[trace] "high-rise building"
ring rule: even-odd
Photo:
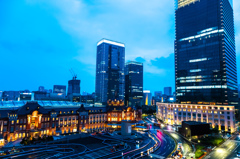
[[[150,91],[151,90],[145,90],[143,91],[144,101],[144,105],[151,106],[152,104],[152,95]]]
[[[39,86],[38,92],[39,91],[40,92],[44,92],[45,90],[44,86]]]
[[[64,85],[54,85],[53,88],[53,93],[63,94],[61,95],[66,96],[66,86]]]
[[[73,93],[80,94],[80,80],[74,79],[70,80],[68,82],[68,95],[71,94],[75,94]]]
[[[97,49],[96,70],[96,83],[95,88],[96,98],[96,102],[101,103],[105,103],[109,100],[117,99],[120,100],[124,100],[124,88],[125,90],[124,81],[124,75],[125,53],[125,45],[122,43],[117,42],[105,39],[103,39],[97,43]]]
[[[167,96],[171,96],[172,94],[172,87],[164,87],[164,94]]]
[[[77,81],[76,76],[74,76],[73,79],[68,81],[68,93],[67,95],[70,100],[71,101],[76,102],[80,102],[81,98],[80,89],[80,80],[78,80]]]
[[[130,106],[134,106],[136,105],[141,106],[143,101],[143,63],[135,62],[136,61],[132,61],[125,64],[125,101],[126,105]]]
[[[175,50],[175,76],[176,84],[177,102],[180,103],[204,104],[233,105],[238,105],[237,77],[236,64],[235,39],[234,30],[234,25],[232,1],[230,0],[176,0],[175,21],[176,25]]]

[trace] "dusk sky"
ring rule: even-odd
[[[96,47],[98,41],[105,38],[125,43],[126,62],[130,60],[136,60],[144,63],[144,89],[153,91],[162,91],[164,86],[170,86],[174,87],[174,34],[175,29],[174,18],[174,0],[0,0],[0,66],[1,70],[0,87],[0,91],[9,90],[23,90],[28,89],[32,91],[37,90],[39,85],[51,90],[54,84],[67,85],[67,83],[72,77],[69,69],[73,69],[81,81],[81,92],[84,91],[91,93],[95,91]],[[234,4],[235,24],[238,75],[240,75],[240,0],[233,0]]]

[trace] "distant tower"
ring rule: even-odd
[[[126,63],[125,68],[125,104],[129,106],[134,106],[136,105],[141,106],[143,101],[143,63],[135,62],[136,61],[133,61]]]
[[[68,95],[71,94],[76,93],[80,94],[80,80],[74,79],[70,80],[68,82]]]
[[[77,80],[77,76],[73,71],[71,68],[70,72],[71,72],[73,77],[71,81],[70,79],[68,82],[68,94],[67,94],[71,101],[81,102],[80,101],[80,80]]]
[[[114,100],[112,99],[124,100],[124,75],[125,53],[125,45],[122,43],[104,39],[103,39],[97,43],[97,51],[96,72],[96,83],[95,87],[96,97],[96,102],[102,103],[106,103],[109,99]]]
[[[44,92],[45,90],[44,86],[39,86],[38,92],[39,91],[40,92]]]
[[[172,87],[164,87],[164,94],[168,96],[171,96],[172,94]]]

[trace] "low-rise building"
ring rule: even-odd
[[[35,137],[46,135],[57,135],[73,133],[86,132],[105,130],[109,128],[108,123],[109,122],[108,115],[115,111],[110,109],[105,106],[97,106],[84,104],[80,104],[75,102],[59,101],[10,101],[8,102],[0,102],[0,141],[14,141],[28,136]],[[122,115],[123,119],[128,119],[133,121],[137,121],[139,113],[129,115],[126,111],[128,110],[122,109]],[[135,112],[141,112],[140,110]]]
[[[119,128],[121,127],[121,123],[123,120],[126,121],[130,122],[135,123],[138,121],[142,120],[142,108],[138,107],[129,107],[125,106],[123,101],[121,99],[120,101],[116,100],[112,101],[113,100],[110,100],[106,103],[108,103],[107,108],[107,119],[108,127],[111,128]]]
[[[235,107],[233,106],[217,105],[210,105],[192,104],[188,104],[166,103],[157,103],[157,117],[166,123],[173,125],[181,125],[182,120],[183,121],[193,121],[210,123],[212,128],[216,127],[220,130],[233,133],[234,131],[235,133]]]
[[[210,129],[210,125],[211,124],[207,123],[192,121],[184,121],[182,122],[182,126],[179,130],[179,131],[183,136],[192,138],[194,136],[201,136],[206,135],[211,133]]]

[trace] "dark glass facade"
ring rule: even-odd
[[[141,106],[143,103],[143,63],[135,62],[136,61],[132,61],[125,64],[125,101],[128,106],[137,106],[135,105]]]
[[[122,43],[117,42],[105,39],[102,40],[97,43],[97,51],[96,72],[96,83],[95,87],[96,97],[96,102],[102,103],[106,104],[107,100],[112,100],[116,99],[120,100],[124,100],[124,93],[125,85],[124,87],[125,82],[124,75],[125,53],[125,45]]]
[[[74,79],[70,80],[68,82],[68,95],[76,94],[80,94],[80,80]]]
[[[175,77],[176,83],[177,103],[196,103],[209,104],[213,103],[218,104],[233,105],[238,106],[237,76],[235,44],[234,25],[232,2],[228,0],[176,0],[175,21],[176,25],[175,52]]]

